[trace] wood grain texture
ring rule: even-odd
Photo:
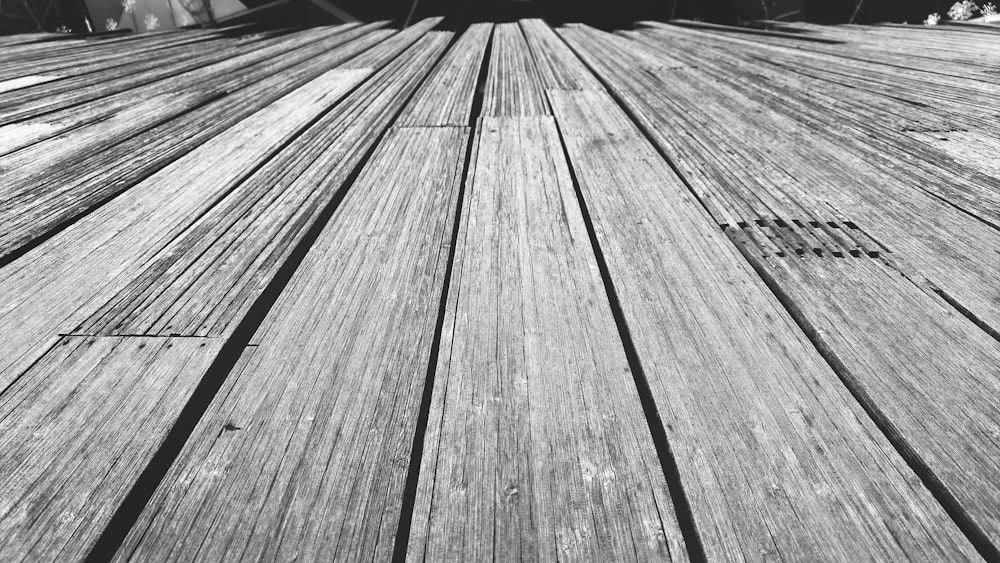
[[[940,150],[940,146],[927,142],[922,133],[937,133],[936,137],[960,134],[989,140],[1000,134],[1000,127],[988,116],[992,108],[1000,110],[993,96],[994,85],[972,78],[944,77],[935,72],[898,68],[892,65],[855,61],[831,54],[802,53],[791,49],[760,49],[751,56],[718,45],[697,34],[678,33],[675,26],[645,33],[623,33],[639,44],[654,46],[664,52],[687,60],[697,70],[685,80],[694,81],[698,75],[708,75],[717,87],[696,86],[711,100],[718,85],[729,81],[742,88],[752,87],[768,97],[754,96],[756,106],[767,114],[803,115],[820,100],[826,110],[809,114],[811,119],[797,118],[796,128],[809,127],[809,136],[831,142],[833,147],[808,147],[818,155],[840,152],[871,162],[881,170],[894,167],[893,179],[910,189],[917,188],[1000,227],[1000,180],[989,174],[988,159],[965,158],[976,163],[956,166],[955,157],[967,152],[973,158],[975,150]]]
[[[8,79],[0,80],[0,93],[18,89],[59,79],[61,76],[53,74],[46,74],[44,75],[26,75]]]
[[[864,412],[792,319],[624,113],[604,93],[548,92],[626,320],[673,452],[698,531],[709,559],[818,559],[852,561],[861,558],[976,558],[972,546]]]
[[[466,195],[425,443],[408,556],[411,560],[666,560],[686,560],[686,553],[665,481],[603,285],[553,120],[549,118],[482,118]]]
[[[252,49],[252,45],[242,46],[226,45],[204,52],[194,51],[187,45],[164,50],[156,56],[105,69],[100,72],[86,74],[18,89],[0,94],[0,123],[4,125],[59,109],[95,100],[113,93],[138,87],[174,76],[234,56]]]
[[[6,297],[0,308],[0,387],[6,386],[34,360],[44,344],[58,333],[73,329],[133,278],[136,267],[153,258],[170,241],[178,236],[245,178],[249,172],[268,160],[288,141],[370,74],[366,70],[332,70],[327,72],[261,110],[151,176],[109,204],[76,223],[0,270],[0,293]]]
[[[561,38],[541,19],[523,19],[518,22],[523,32],[537,66],[542,87],[546,89],[587,90],[599,90],[603,88],[598,80],[572,52]]]
[[[633,42],[625,38],[579,27],[563,32],[569,41],[598,72],[683,175],[720,225],[762,218],[793,218],[822,222],[832,219],[856,224],[933,288],[942,292],[995,332],[1000,324],[1000,295],[994,282],[1000,275],[995,249],[1000,248],[1000,231],[990,223],[997,190],[981,198],[976,211],[962,208],[973,194],[990,192],[982,174],[966,181],[953,174],[945,180],[911,156],[896,154],[880,141],[885,135],[861,130],[816,110],[813,93],[802,94],[750,76],[716,75],[709,60],[692,58],[680,61],[682,67],[652,71],[632,64],[626,56]]]
[[[0,79],[32,73],[49,73],[56,71],[66,77],[97,72],[134,62],[136,58],[152,58],[168,49],[183,46],[196,50],[221,45],[244,44],[266,39],[272,36],[246,33],[234,28],[190,29],[180,33],[155,35],[133,35],[125,34],[80,42],[71,41],[54,43],[50,42],[44,47],[17,53],[10,53],[0,64]],[[341,30],[350,29],[354,24],[337,26],[323,26],[324,29],[337,28]]]
[[[425,77],[449,42],[451,34],[432,31],[301,133],[283,149],[235,187],[184,232],[164,246],[155,257],[135,271],[133,280],[71,332],[85,334],[139,334],[224,336],[230,334],[325,208],[348,188],[348,177],[384,132],[405,101]]]
[[[412,44],[437,26],[444,19],[440,17],[426,18],[395,34],[390,40],[380,43],[377,47],[366,52],[345,64],[343,68],[353,69],[378,68],[405,51]]]
[[[0,134],[10,126],[16,129],[11,137],[20,143],[29,134],[37,132],[37,140],[52,137],[0,158],[0,177],[5,180],[5,199],[0,205],[0,217],[9,227],[0,236],[0,258],[15,253],[36,239],[85,214],[138,183],[203,143],[329,69],[347,60],[384,39],[389,32],[364,33],[365,29],[357,29],[358,36],[335,37],[248,68],[236,70],[222,78],[185,90],[171,92],[169,88],[151,88],[143,92],[149,99],[138,104],[122,98],[109,106],[91,104],[96,114],[81,120],[80,116],[53,114],[54,119],[20,123],[0,128]],[[36,128],[27,134],[21,134],[26,126]],[[355,39],[344,46],[336,44]]]
[[[1000,433],[1000,345],[941,299],[924,292],[895,270],[878,260],[820,258],[807,254],[803,258],[758,260],[796,309],[802,323],[807,324],[820,346],[842,366],[842,375],[868,409],[877,416],[893,443],[920,462],[980,536],[997,549],[1000,545],[1000,466],[995,455]]]
[[[397,121],[395,126],[468,126],[481,66],[492,31],[493,24],[472,24],[450,48],[444,60],[437,66],[432,74],[421,88],[413,103],[409,104]]]
[[[530,116],[550,114],[537,68],[521,29],[516,23],[497,25],[494,30],[482,111],[482,116]]]
[[[202,375],[218,353],[223,341],[214,339],[130,338],[101,338],[64,336],[0,395],[0,471],[4,476],[0,488],[0,556],[5,560],[80,560],[85,557],[142,470],[159,447]]]
[[[539,19],[437,32],[439,17],[397,31],[373,24],[263,31],[253,26],[106,35],[0,37],[0,545],[0,560],[79,560],[116,514],[131,527],[118,560],[385,560],[573,559],[588,560],[745,559],[820,560],[993,560],[1000,556],[1000,402],[1000,181],[998,173],[1000,32],[981,26],[835,26],[770,21],[737,28],[699,22],[644,22],[611,33],[572,23],[556,32]],[[149,470],[151,502],[121,505],[140,474]],[[176,421],[198,384],[205,393]]]
[[[467,142],[467,129],[438,127],[392,129],[261,326],[259,346],[249,347],[238,371],[230,375],[118,554],[118,560],[231,559],[384,560],[391,556],[401,508],[401,498],[435,331]],[[220,429],[231,423],[240,430],[220,433]]]
[[[56,136],[61,132],[74,131],[74,137],[80,136],[78,129],[85,126],[100,125],[104,119],[118,112],[132,108],[139,102],[156,95],[206,93],[218,97],[233,92],[276,73],[323,54],[327,51],[353,41],[382,26],[381,21],[363,27],[344,29],[339,27],[318,29],[286,35],[256,43],[253,48],[239,54],[209,63],[172,77],[168,80],[128,89],[116,90],[109,88],[105,96],[85,104],[70,107],[28,119],[19,120],[15,125],[42,124],[54,126],[54,132],[45,136],[39,135],[25,136],[0,145],[0,153],[8,153],[33,145]],[[215,44],[202,47],[217,48]],[[1,131],[14,125],[0,127]],[[143,131],[138,125],[135,132]]]

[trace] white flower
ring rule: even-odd
[[[940,14],[936,13],[930,13],[924,21],[924,25],[931,26],[938,25],[941,18]]]
[[[154,30],[159,28],[159,22],[157,17],[153,13],[149,13],[144,17],[143,24],[146,30]]]
[[[975,2],[971,0],[963,0],[952,5],[948,12],[948,16],[952,19],[958,21],[964,21],[970,19],[979,9]]]
[[[71,33],[71,29],[68,27],[64,25],[59,25],[55,30],[56,32],[61,33]]]
[[[997,13],[997,8],[991,1],[982,7],[981,11],[984,16],[996,16],[998,12]]]
[[[135,6],[135,0],[122,0],[122,6],[125,13],[133,13]]]
[[[105,31],[114,31],[118,29],[118,22],[112,18],[108,18],[105,22]]]

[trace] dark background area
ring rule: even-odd
[[[457,20],[474,21],[503,21],[527,14],[544,17],[553,23],[579,21],[607,28],[617,27],[643,19],[695,18],[713,22],[733,24],[747,20],[780,18],[789,21],[810,21],[820,23],[843,23],[849,21],[858,6],[858,0],[662,0],[653,2],[646,0],[537,0],[533,1],[419,0],[416,16],[446,14]],[[856,23],[897,22],[919,23],[931,12],[945,12],[955,0],[862,0],[855,18]],[[409,0],[339,0],[341,6],[363,19],[372,19],[387,11],[405,14],[413,2]]]
[[[852,20],[858,23],[897,22],[919,23],[931,12],[945,13],[954,0],[591,0],[417,0],[414,19],[435,15],[447,16],[446,25],[456,27],[475,21],[509,21],[525,17],[542,17],[552,23],[582,22],[606,29],[623,27],[633,22],[645,19],[665,20],[675,18],[698,19],[710,22],[731,24],[760,19],[774,19],[823,23],[844,23]],[[84,0],[0,0],[0,34],[43,30],[51,31],[62,25],[76,31],[86,31]],[[292,27],[334,23],[338,21],[308,0],[292,0],[279,6],[254,13],[246,18],[273,27]],[[404,21],[413,7],[413,0],[327,0],[363,21],[386,19]],[[249,7],[261,6],[273,0],[242,0]],[[94,21],[93,32],[103,29],[101,21]],[[26,14],[22,7],[32,7],[35,15]]]

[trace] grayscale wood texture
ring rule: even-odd
[[[178,338],[91,337],[63,336],[0,395],[0,539],[0,558],[7,560],[83,560],[136,479],[160,445],[223,343],[220,339]]]
[[[482,118],[466,195],[426,437],[409,552],[412,560],[686,560],[687,556],[666,485],[593,252],[552,118]]]
[[[521,29],[517,23],[498,24],[494,29],[487,80],[485,86],[482,116],[529,116],[550,114],[537,68]]]
[[[611,33],[572,23],[556,31],[539,19],[434,32],[439,17],[396,31],[389,22],[290,30],[248,26],[91,35],[35,34],[0,41],[0,560],[81,561],[100,536],[121,560],[338,560],[573,559],[1000,560],[1000,402],[1000,189],[999,32],[985,25],[832,27],[778,21],[738,28],[700,22],[642,22]],[[129,529],[108,529],[112,513]]]
[[[259,345],[247,348],[238,368],[228,379],[118,554],[119,560],[160,560],[200,558],[216,560],[302,558],[312,560],[388,559],[393,550],[403,488],[434,336],[467,141],[465,128],[437,127],[393,129],[350,191],[258,332]],[[240,430],[221,432],[230,423]]]
[[[777,300],[636,127],[606,94],[552,91],[549,96],[631,334],[674,455],[703,547],[709,559],[818,559],[852,561],[861,558],[967,558],[977,556],[970,543],[876,427]]]

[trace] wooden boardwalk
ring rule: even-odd
[[[643,22],[614,33],[572,24],[555,29],[538,19],[451,29],[430,18],[401,31],[386,22],[275,32],[244,27],[82,37],[38,35],[0,41],[0,557],[3,561],[484,560],[1000,560],[1000,32],[986,27],[820,26],[793,24],[737,29],[693,22]]]

